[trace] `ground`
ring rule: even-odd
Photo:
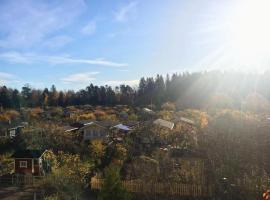
[[[8,187],[0,187],[0,200],[33,200],[34,198],[34,193],[36,193],[36,200],[40,200],[43,199],[42,196],[41,192],[37,192],[33,187],[20,187],[10,186]],[[86,200],[95,200],[97,199],[95,194],[86,192],[84,193],[82,198]]]
[[[3,200],[27,200],[34,199],[34,194],[35,190],[31,187],[18,187],[12,186],[10,187],[6,187],[0,188],[0,199]],[[40,194],[37,193],[36,197],[38,198],[37,199],[41,199],[39,197]]]

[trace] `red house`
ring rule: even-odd
[[[44,174],[43,165],[43,161],[42,156],[44,155],[45,151],[35,150],[22,150],[14,153],[12,157],[14,158],[14,173],[17,174],[27,174],[38,175],[42,175]]]

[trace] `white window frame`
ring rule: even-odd
[[[27,168],[27,161],[19,161],[19,164],[20,168]]]

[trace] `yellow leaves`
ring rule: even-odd
[[[95,120],[96,119],[96,115],[95,117],[94,113],[85,113],[83,114],[82,114],[78,116],[79,120]]]
[[[50,163],[52,167],[52,172],[55,174],[61,174],[68,178],[73,178],[80,179],[77,181],[82,181],[83,177],[88,171],[90,167],[89,163],[85,163],[79,158],[81,157],[77,154],[71,154],[61,151],[56,154],[49,150],[44,155],[44,159],[50,162]]]
[[[172,118],[172,112],[164,110],[162,112],[161,110],[158,114],[158,117],[162,119],[170,121]]]
[[[106,115],[99,117],[99,120],[103,120],[116,121],[117,120],[117,116],[114,114],[109,114],[111,115]]]
[[[206,113],[199,110],[189,109],[184,111],[185,117],[189,118],[195,121],[195,122],[199,127],[199,128],[203,129],[204,128],[208,125],[208,117]]]
[[[124,146],[120,144],[116,144],[116,152],[115,157],[121,160],[124,160],[126,158],[127,154],[127,150]]]
[[[104,156],[105,152],[105,147],[102,142],[101,140],[94,140],[90,143],[89,147],[91,154],[94,159],[98,159]]]
[[[39,107],[37,107],[32,109],[31,108],[29,115],[31,116],[29,117],[35,118],[39,116],[43,111],[44,110]]]
[[[17,119],[20,115],[17,111],[13,110],[8,110],[3,113],[1,113],[0,117],[0,121],[7,121]]]

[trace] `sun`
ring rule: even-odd
[[[238,61],[244,64],[249,65],[256,65],[261,68],[260,63],[265,62],[265,60],[269,59],[270,53],[270,0],[246,0],[244,1],[240,1],[235,7],[230,15],[228,26],[228,40],[229,50],[236,56]]]
[[[269,53],[265,50],[269,50],[270,38],[270,10],[269,12],[270,4],[270,0],[247,0],[237,7],[232,16],[230,27],[230,34],[232,41],[235,46],[239,48],[243,51],[250,51],[253,53]]]
[[[234,69],[238,71],[257,72],[270,71],[270,0],[231,0],[227,5],[229,6],[221,6],[220,9],[214,10],[208,21],[208,25],[206,28],[213,31],[209,33],[210,37],[217,35],[218,41],[215,45],[216,47],[200,64],[201,67],[205,66],[209,69],[220,69],[229,70]]]

